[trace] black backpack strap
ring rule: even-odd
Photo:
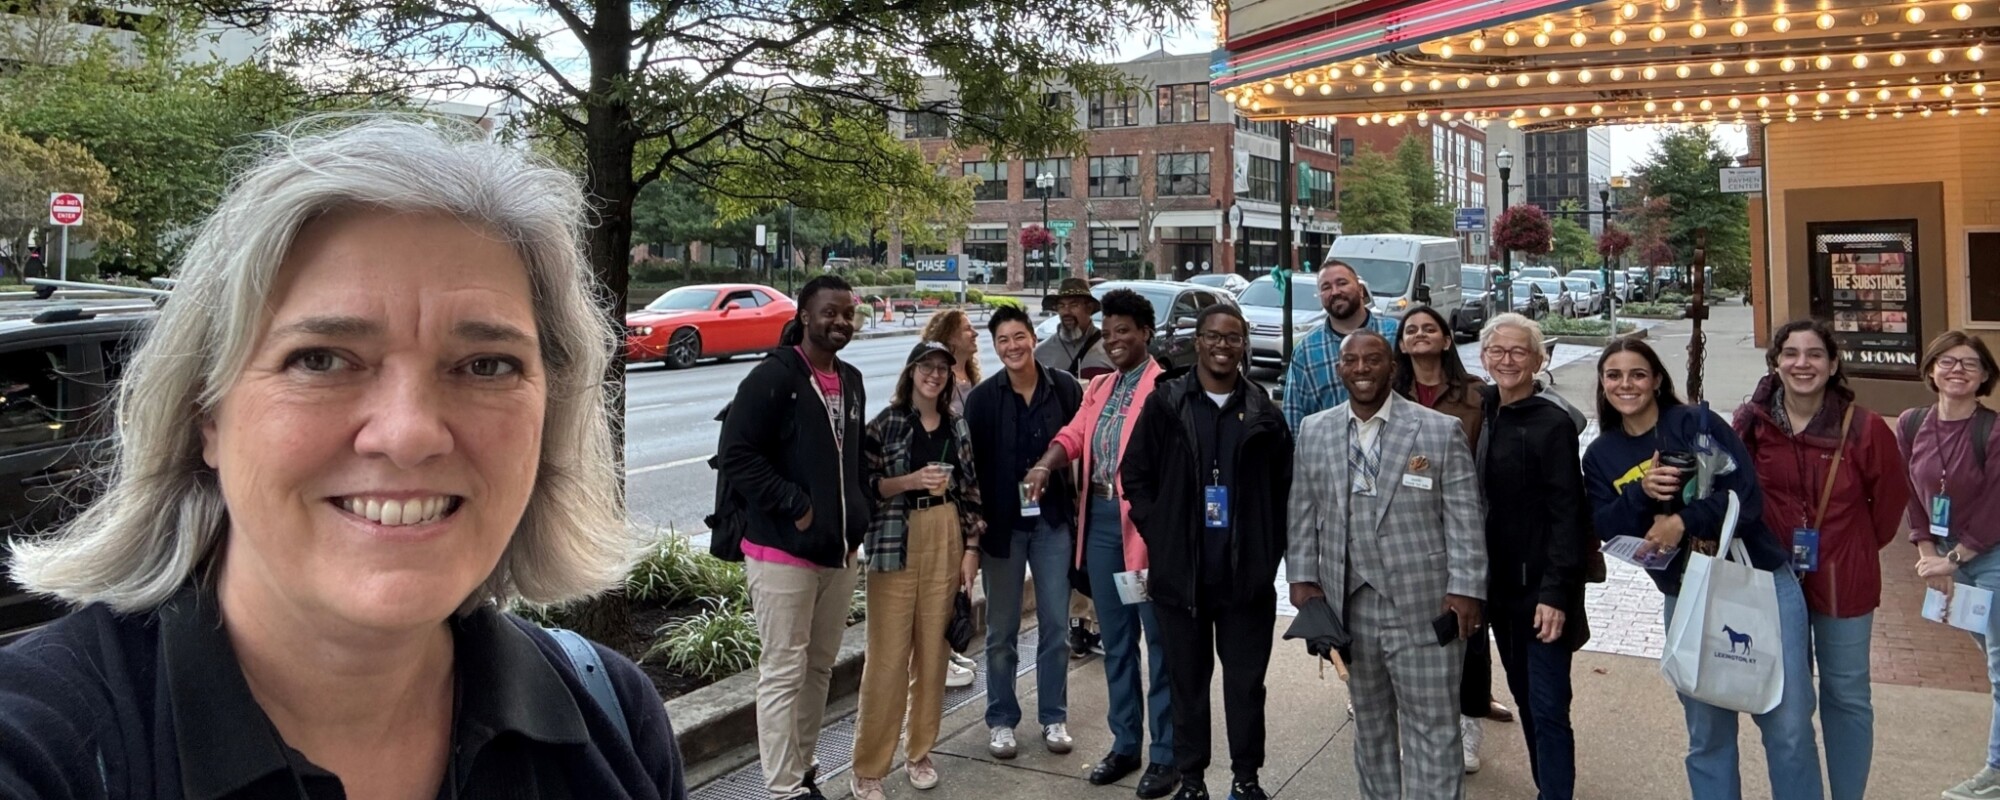
[[[565,652],[574,672],[590,696],[612,721],[627,745],[632,745],[632,735],[618,695],[607,674],[602,659],[591,642],[576,632],[560,628],[544,628]]]
[[[1094,330],[1086,336],[1078,350],[1073,357],[1068,371],[1073,375],[1079,375],[1081,361],[1088,353],[1102,338],[1102,330]]]
[[[1903,457],[1906,462],[1912,457],[1914,448],[1915,438],[1930,411],[1930,406],[1927,405],[1912,409],[1904,414],[1900,423],[1900,445]]]
[[[1978,470],[1983,474],[1987,461],[1987,444],[1993,426],[1996,413],[1982,404],[1977,406],[1971,423],[1972,451]]]

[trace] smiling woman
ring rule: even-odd
[[[178,288],[117,388],[118,443],[102,497],[55,537],[14,546],[12,572],[28,589],[80,605],[79,611],[0,652],[0,796],[489,796],[531,785],[536,797],[683,797],[673,732],[654,688],[628,660],[597,646],[604,670],[583,676],[549,633],[499,610],[516,598],[546,605],[587,596],[616,583],[639,552],[619,516],[601,379],[613,343],[577,241],[583,203],[575,178],[437,121],[373,117],[308,122],[272,138],[270,151],[226,197],[177,271]],[[584,679],[608,680],[616,702],[602,702]],[[49,748],[9,746],[37,742],[103,743]]]

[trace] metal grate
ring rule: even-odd
[[[850,768],[855,738],[856,716],[848,714],[826,725],[821,732],[816,753],[820,768],[818,781],[823,787]],[[759,764],[754,762],[690,792],[692,800],[769,800],[769,792]],[[977,657],[973,682],[965,687],[947,688],[944,695],[942,714],[949,715],[983,697],[986,675],[985,659]],[[1017,642],[1018,667],[1016,678],[1027,673],[1034,667],[1039,636],[1039,628],[1022,631]]]

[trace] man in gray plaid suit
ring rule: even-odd
[[[1350,689],[1356,720],[1356,763],[1362,795],[1370,800],[1445,800],[1462,797],[1463,767],[1458,716],[1464,641],[1479,625],[1487,571],[1482,505],[1472,457],[1457,419],[1396,397],[1390,388],[1396,364],[1386,339],[1371,331],[1357,331],[1344,341],[1336,368],[1350,395],[1349,402],[1304,418],[1298,434],[1286,564],[1293,605],[1301,606],[1322,596],[1352,633]]]

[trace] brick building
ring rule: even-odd
[[[1317,263],[1337,233],[1335,178],[1338,166],[1331,123],[1312,122],[1296,125],[1294,203],[1279,204],[1278,124],[1245,120],[1209,88],[1207,55],[1174,56],[1158,52],[1118,65],[1147,89],[1135,96],[1071,96],[1078,128],[1088,134],[1085,153],[989,162],[983,149],[967,149],[960,156],[963,173],[982,177],[973,218],[941,253],[922,253],[904,246],[900,233],[889,232],[889,252],[910,260],[947,255],[1004,265],[1005,283],[1013,289],[1070,276],[1124,278],[1171,274],[1182,278],[1205,271],[1263,273],[1279,263],[1281,208],[1294,207],[1294,245],[1303,264]],[[1046,205],[1052,230],[1071,229],[1044,266],[1019,245],[1022,228],[1043,223],[1043,197],[1036,180],[1046,172],[1056,177]],[[934,158],[950,146],[942,117],[920,113],[891,118],[905,136]],[[953,88],[941,82],[928,88],[928,100],[947,100]],[[1231,226],[1232,208],[1241,213],[1241,229]]]

